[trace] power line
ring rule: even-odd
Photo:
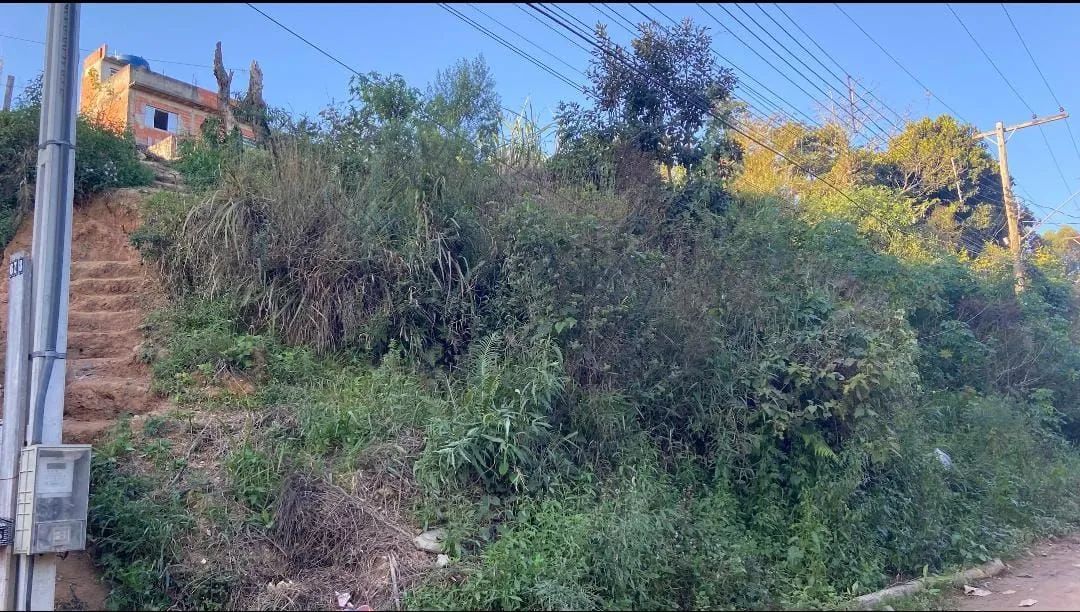
[[[540,45],[525,36],[484,11],[469,3],[470,7],[479,12],[492,21],[511,32],[526,42],[547,54],[557,59],[568,67],[584,77],[589,78],[586,73],[574,66],[566,62]],[[481,28],[473,22],[467,22],[483,33],[494,39],[494,35],[489,31]],[[569,83],[573,88],[581,88],[575,83]]]
[[[782,49],[790,55],[801,65],[808,70],[834,92],[837,93],[841,100],[846,100],[847,92],[842,92],[794,53],[759,22],[745,9],[739,3],[734,6],[740,11],[756,26],[761,30],[774,42]],[[875,129],[888,141],[888,131],[884,129],[874,120],[870,118],[870,122],[873,127],[871,131]],[[857,121],[854,110],[845,105],[841,105],[846,109],[848,114],[853,121]],[[778,57],[783,58],[774,48],[768,47]],[[768,46],[757,34],[751,31],[759,41]],[[808,82],[812,81],[804,74],[800,73]],[[796,70],[798,70],[788,62],[784,60],[786,64]],[[740,20],[740,24],[749,30]],[[864,122],[864,127],[868,127]],[[819,88],[819,91],[825,92]]]
[[[698,7],[736,39],[749,49],[763,61],[771,67],[814,102],[820,104],[818,100],[801,86],[796,83],[782,71],[777,68],[767,59],[747,44],[722,22],[706,9],[700,3],[696,3]],[[632,8],[640,13],[647,18],[649,17],[643,13],[635,6],[631,5]],[[816,121],[810,121],[814,124],[820,126]],[[800,110],[800,114],[805,114]],[[793,104],[792,106],[797,109]]]
[[[807,122],[819,128],[823,126],[804,112],[796,105],[785,99],[759,80],[754,77],[752,73],[742,68],[737,64],[719,52],[710,44],[710,51],[722,61],[741,73],[745,78],[753,82],[777,99],[778,99],[804,118]],[[770,100],[771,104],[778,109],[780,113],[796,123],[802,122],[791,113],[787,111],[778,103],[764,94],[758,93],[760,97]],[[655,20],[632,5],[632,8],[652,23],[662,28]],[[754,90],[742,80],[737,85],[750,91]],[[675,22],[668,16],[669,21]]]
[[[927,86],[920,80],[897,59],[890,53],[875,39],[837,3],[832,4],[850,21],[880,50],[914,81],[928,94],[940,103],[954,115],[966,123],[971,123],[959,113],[940,98]]]
[[[244,3],[249,7],[294,36],[336,63],[363,79],[368,78],[358,71],[313,43],[306,38],[280,22],[250,3]]]
[[[727,127],[758,145],[768,150],[786,161],[794,167],[826,185],[869,216],[877,220],[887,227],[911,237],[919,238],[904,229],[895,226],[858,202],[844,191],[827,180],[799,164],[783,153],[746,132],[733,122],[718,115],[710,109],[706,111]],[[538,12],[570,32],[583,39],[589,44],[618,61],[626,63],[621,53],[617,54],[581,32],[541,5],[528,3],[529,7]],[[974,246],[960,238],[960,241],[970,248]],[[628,64],[629,69],[641,72],[638,68]],[[619,45],[612,43],[616,49],[622,50]],[[948,248],[950,246],[939,241],[939,243]],[[930,236],[931,240],[937,237]]]
[[[173,64],[208,69],[213,69],[212,66],[176,61],[145,57],[147,61],[169,64]],[[4,34],[0,34],[0,38],[5,38],[33,44],[45,45],[45,42],[14,36]],[[80,52],[89,52],[94,51],[93,49],[80,48]],[[240,68],[236,68],[233,70],[244,72],[249,72],[249,70]]]
[[[793,71],[830,101],[829,105],[835,107],[836,103],[832,99],[831,94],[827,92],[805,74],[796,67],[775,49],[765,41],[754,31],[722,4],[717,5],[743,28],[748,32],[760,43],[777,57]],[[887,142],[888,136],[886,131],[882,130],[875,123],[872,128],[864,122],[863,126],[873,133],[875,129]],[[846,104],[840,105],[852,119],[858,121],[850,107]],[[737,4],[735,6],[756,24],[761,27],[742,7]],[[846,101],[848,95],[833,88],[840,97],[840,99]],[[749,48],[752,48],[740,38],[735,38]],[[815,72],[815,75],[829,86],[832,87]],[[794,58],[805,66],[807,66],[798,57]],[[765,33],[775,40],[776,40],[766,29]]]
[[[991,65],[1013,93],[1031,113],[1033,119],[1037,117],[1037,114],[1032,107],[1023,97],[1001,70],[982,46],[957,13],[948,2],[945,5],[955,18],[985,58]],[[1045,132],[1041,124],[1039,130],[1048,152],[1057,171],[1065,187],[1067,193],[1072,190],[1046,136]]]
[[[835,73],[812,52],[808,49],[786,28],[759,4],[755,3],[758,10],[766,16],[806,53],[810,57],[815,61],[839,82],[842,84],[848,84]],[[852,93],[867,106],[877,111],[877,114],[883,119],[889,122],[895,130],[902,131],[902,128],[891,119],[871,104],[860,94],[856,88],[851,87]],[[849,72],[841,67],[841,71],[852,80]],[[897,113],[886,105],[882,104],[895,115],[899,117]],[[864,115],[869,116],[864,110]]]
[[[836,66],[846,75],[851,73],[843,66],[830,54],[788,14],[780,4],[776,3],[772,3],[797,30],[801,33]],[[891,112],[902,122],[907,122],[903,115],[897,112],[880,99],[870,90],[864,87],[864,90],[877,102],[886,108]]]
[[[545,48],[535,43],[504,23],[496,19],[482,9],[471,3],[466,4],[475,11],[483,15],[489,20],[499,25],[514,34],[518,37],[549,56],[558,61],[568,68],[577,72],[583,76],[586,76],[584,72],[562,59],[561,57],[549,51]]]
[[[591,54],[590,50],[581,45],[579,42],[569,37],[564,33],[560,31],[549,23],[539,18],[532,12],[528,11],[519,4],[514,4],[513,6],[528,15],[533,19],[540,23],[583,51],[587,54]]]
[[[1035,59],[1025,40],[1011,16],[1004,3],[1000,4],[1006,16],[1029,58],[1058,108],[1060,112],[1064,112],[1064,108],[1048,81],[1039,64]],[[1071,142],[1079,160],[1080,160],[1080,147],[1072,130],[1067,116],[1065,123]]]
[[[758,116],[754,116],[755,109],[750,103],[735,96],[731,97],[737,101],[742,102],[745,106],[745,112],[755,119],[763,122],[767,124],[769,121],[768,117],[758,111]],[[554,8],[559,8],[560,12],[566,15],[581,26],[579,27],[584,31],[589,31],[589,26],[583,21],[572,14],[567,10],[556,7]],[[627,29],[628,32],[633,35],[635,31]],[[546,22],[542,22],[549,27],[553,27]],[[533,18],[537,18],[534,14]],[[617,24],[621,26],[621,24]],[[580,45],[578,45],[581,49]]]
[[[619,12],[610,6],[606,3],[599,3],[604,7],[609,9],[619,19],[620,19],[627,24],[629,24],[630,28],[635,28],[636,24],[627,19]]]
[[[778,103],[740,79],[735,85],[740,88],[756,99],[764,106],[771,107],[779,114],[796,123],[801,121],[786,110]],[[795,106],[785,100],[766,86],[757,81],[753,76],[745,71],[718,52],[710,44],[710,51],[719,59],[740,72],[746,77],[774,95],[802,114]],[[630,28],[617,24],[632,35],[636,34],[635,30],[640,31],[640,26],[634,24],[613,9],[611,10],[630,25]],[[813,124],[820,126],[809,117],[804,114],[803,116]],[[659,27],[663,27],[650,17],[645,17]]]
[[[468,24],[486,34],[516,54],[524,58],[532,63],[536,66],[555,77],[572,88],[584,91],[582,88],[560,72],[494,33],[444,2],[436,4],[448,12],[449,12]]]
[[[1031,113],[1034,119],[1037,115],[1033,108],[1023,97],[1001,70],[989,55],[953,8],[949,3],[945,3],[945,5],[979,50],[1014,94]]]

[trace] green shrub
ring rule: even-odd
[[[131,133],[117,134],[108,127],[96,124],[85,118],[80,118],[77,124],[75,179],[75,197],[77,201],[82,202],[97,194],[113,188],[147,185],[152,183],[154,175],[151,169],[140,162],[137,156],[135,142]]]
[[[496,334],[476,344],[468,375],[460,389],[449,391],[447,416],[431,420],[425,455],[418,464],[421,477],[434,487],[457,480],[477,483],[492,492],[519,491],[543,486],[554,475],[544,473],[547,452],[553,452],[558,440],[551,435],[551,413],[565,383],[560,352],[551,341],[542,341],[517,354],[504,355],[503,340]]]
[[[181,556],[178,536],[191,527],[193,522],[184,506],[180,493],[174,489],[163,488],[154,477],[135,473],[127,460],[133,451],[130,430],[125,421],[117,430],[110,444],[96,447],[92,463],[88,533],[98,564],[111,587],[108,603],[112,609],[165,610],[172,605],[171,592],[173,588],[172,571]]]
[[[1009,262],[995,247],[951,252],[917,236],[934,202],[914,200],[853,167],[850,201],[791,180],[796,194],[734,196],[714,171],[663,181],[649,160],[626,153],[594,131],[582,142],[563,143],[546,168],[527,153],[493,153],[490,86],[474,65],[426,95],[393,76],[359,79],[349,105],[326,112],[322,127],[276,136],[269,149],[235,155],[213,143],[185,150],[186,173],[205,194],[154,198],[133,241],[166,272],[177,309],[157,322],[165,354],[154,358],[160,388],[196,403],[207,398],[187,391],[226,371],[259,385],[242,403],[254,418],[226,458],[230,493],[248,509],[248,528],[272,526],[277,487],[287,470],[316,470],[329,478],[362,478],[370,455],[393,447],[395,479],[416,495],[417,522],[446,527],[454,565],[406,596],[410,607],[485,608],[698,608],[831,607],[896,579],[986,560],[1036,536],[1070,529],[1080,521],[1079,455],[1066,439],[1080,431],[1080,355],[1073,328],[1080,312],[1061,265],[1044,257],[1023,296],[1013,296]],[[815,163],[829,167],[828,151],[800,150]],[[563,132],[590,131],[567,116]],[[837,152],[857,162],[862,151]]]
[[[0,112],[0,244],[6,245],[14,235],[25,213],[32,209],[38,152],[37,148],[40,107],[40,78],[31,85],[13,110]],[[74,197],[77,204],[105,190],[121,187],[148,185],[153,181],[153,172],[139,162],[134,140],[131,134],[119,134],[107,126],[100,125],[84,117],[79,117],[76,124],[76,156],[74,172]]]

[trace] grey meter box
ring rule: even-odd
[[[26,446],[22,451],[20,463],[15,527],[14,552],[18,554],[39,554],[85,549],[90,471],[91,446],[70,444]]]

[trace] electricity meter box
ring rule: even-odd
[[[91,446],[70,444],[46,445],[26,446],[22,451],[20,462],[14,541],[14,553],[19,554],[39,554],[85,549],[90,471]]]

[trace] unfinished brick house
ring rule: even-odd
[[[139,145],[166,159],[175,158],[177,137],[200,134],[200,127],[209,116],[221,116],[217,93],[152,71],[148,62],[140,57],[128,55],[107,55],[107,45],[103,45],[83,59],[80,106],[80,113],[112,126],[120,130],[131,129]],[[242,135],[249,144],[255,138],[251,126],[238,124]]]

